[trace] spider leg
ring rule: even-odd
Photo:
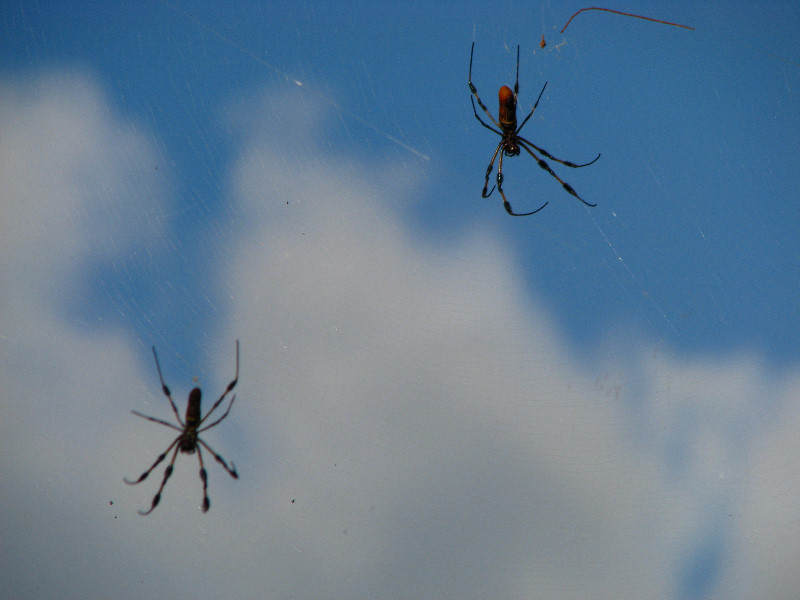
[[[589,166],[597,161],[601,155],[600,153],[590,162],[583,164],[576,164],[572,162],[563,160],[553,156],[543,148],[539,147],[526,139],[518,136],[518,140],[532,147],[546,157],[550,159],[572,168],[580,168]]]
[[[175,444],[180,440],[180,436],[173,441],[170,445],[157,459],[150,468],[145,471],[136,481],[131,481],[126,478],[122,478],[124,482],[129,485],[134,485],[139,483],[146,479],[150,473],[154,469],[164,460],[166,456]],[[174,455],[173,457],[173,463],[174,461]],[[176,450],[177,453],[177,447]]]
[[[211,424],[206,426],[201,429],[197,431],[198,434],[207,430],[215,426],[227,417],[229,413],[234,401],[236,396],[234,395],[231,400],[227,409],[223,415],[218,419]]]
[[[179,414],[175,403],[171,397],[171,394],[169,389],[165,383],[163,377],[159,362],[157,356],[155,345],[152,348],[160,380],[162,387],[162,391],[169,401],[173,411],[179,424],[183,427],[185,427],[185,424],[182,420]]]
[[[496,121],[478,95],[476,87],[473,84],[471,80],[471,74],[474,50],[474,41],[471,50],[468,83],[469,88],[472,94],[474,95],[482,109],[498,129],[503,129],[497,121]],[[473,103],[473,108],[477,119],[477,112],[476,112]],[[483,125],[491,129],[490,127],[481,121]]]
[[[238,479],[238,474],[236,470],[233,462],[231,462],[230,468],[224,458],[212,449],[207,443],[202,440],[198,439],[198,443],[207,449],[214,457],[226,470],[232,477]],[[199,452],[199,446],[198,449]]]
[[[152,501],[151,508],[147,511],[138,511],[140,515],[145,516],[151,513],[156,508],[160,501],[161,495],[164,488],[173,471],[175,462],[179,448],[176,445],[171,461],[165,470],[162,482],[157,492]],[[164,455],[161,456],[156,464],[162,459]],[[140,480],[144,478],[147,475],[145,473]],[[178,437],[173,444],[177,443]]]
[[[206,420],[223,401],[226,396],[236,385],[238,381],[239,371],[239,342],[237,339],[236,344],[236,371],[234,379],[229,384],[221,396],[214,404],[212,407],[200,421],[198,427]],[[214,423],[215,424],[219,423],[227,414],[227,411],[224,416]],[[230,405],[227,410],[230,411]],[[209,426],[204,429],[210,428]]]
[[[205,469],[200,446],[197,446],[197,454],[200,465],[199,475],[203,484],[203,492],[204,496],[202,506],[202,511],[207,512],[210,507],[210,501],[207,492],[207,473]]]
[[[471,100],[474,114],[476,118],[484,127],[497,134],[503,136],[502,132],[495,129],[483,121],[478,114],[475,108],[474,100],[471,96]],[[495,120],[489,115],[493,122]],[[484,106],[484,110],[486,110]]]
[[[500,155],[500,159],[499,164],[502,165],[502,159],[503,155],[500,151],[503,146],[503,140],[498,145],[496,149],[486,170],[485,177],[485,183],[482,192],[482,197],[487,198],[491,195],[495,188],[494,186],[487,194],[488,181],[495,161],[499,151]]]
[[[559,182],[566,191],[578,199],[587,206],[592,207],[598,206],[582,199],[569,184],[565,182],[555,174],[546,162],[537,156],[528,146],[526,142],[518,138],[520,146],[524,148],[537,162],[540,167],[546,171]],[[572,165],[577,167],[582,165]]]
[[[518,134],[525,124],[531,117],[534,113],[536,109],[546,87],[548,83],[546,81],[536,101],[533,106],[532,110],[530,112],[525,118],[517,129],[515,134]]]
[[[502,189],[502,183],[504,178],[502,173],[503,155],[501,152],[498,164],[497,179],[497,188],[503,200],[504,207],[508,214],[512,216],[516,216],[520,217],[524,216],[528,216],[536,213],[543,209],[549,202],[545,202],[540,208],[528,213],[515,213],[506,198],[503,190]]]
[[[136,411],[130,411],[135,415],[148,420],[159,423],[163,425],[167,426],[181,432],[185,431],[183,429],[178,427],[173,424],[157,418],[151,416],[145,415]]]

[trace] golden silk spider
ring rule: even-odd
[[[152,471],[162,462],[173,447],[174,449],[171,460],[164,473],[163,479],[148,511],[138,511],[142,515],[149,515],[158,505],[164,488],[173,471],[178,451],[188,454],[197,453],[200,466],[199,474],[203,485],[203,497],[202,512],[208,511],[210,502],[207,491],[207,475],[202,456],[201,446],[210,452],[233,478],[239,478],[232,461],[229,467],[224,458],[215,451],[204,441],[198,435],[216,426],[228,416],[235,399],[235,393],[231,398],[229,405],[220,418],[205,427],[201,426],[224,400],[228,393],[232,391],[237,384],[239,373],[239,343],[237,339],[236,344],[236,374],[223,393],[206,414],[201,419],[201,389],[196,387],[190,391],[184,422],[181,418],[170,391],[164,380],[155,348],[152,348],[163,392],[169,401],[180,427],[164,420],[132,411],[133,415],[164,425],[180,432],[179,434],[167,448],[145,472],[135,481],[123,479],[126,484],[135,485],[145,480]]]
[[[502,197],[504,206],[510,216],[526,216],[536,213],[546,206],[548,201],[535,210],[527,213],[515,213],[503,192],[502,185],[504,178],[502,170],[503,164],[503,156],[519,156],[521,147],[536,160],[539,167],[546,171],[561,184],[565,190],[586,205],[592,207],[597,205],[583,200],[572,187],[558,176],[543,159],[536,155],[535,150],[547,158],[572,168],[579,168],[591,165],[599,159],[600,154],[590,162],[583,164],[577,164],[557,158],[518,134],[534,113],[546,87],[545,83],[531,111],[518,127],[516,113],[519,84],[519,45],[517,49],[516,80],[513,92],[508,86],[502,86],[499,90],[499,113],[496,121],[480,98],[476,89],[471,80],[474,46],[474,41],[471,50],[468,83],[472,96],[470,97],[475,117],[483,126],[501,137],[486,170],[482,197],[488,198],[494,190],[494,186],[487,192],[489,178],[495,161],[499,155],[496,179],[496,186]],[[475,100],[497,129],[483,121],[476,111]]]

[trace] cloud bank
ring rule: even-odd
[[[595,353],[605,358],[588,367],[571,356],[552,319],[524,287],[516,257],[494,230],[478,226],[445,244],[413,232],[404,218],[411,192],[422,190],[423,178],[404,164],[329,150],[325,131],[336,117],[333,107],[310,104],[300,90],[280,95],[270,90],[234,102],[219,114],[236,148],[222,178],[221,210],[213,217],[189,215],[214,247],[212,264],[195,269],[192,256],[182,256],[188,278],[204,278],[211,300],[222,306],[207,360],[214,375],[202,382],[207,408],[233,374],[233,340],[242,341],[241,375],[232,416],[206,439],[241,471],[235,482],[214,464],[208,465],[212,508],[205,516],[197,508],[202,497],[195,458],[181,455],[158,510],[144,519],[135,510],[148,507],[160,479],[160,469],[138,487],[123,486],[121,476],[136,477],[169,444],[169,431],[128,414],[131,408],[169,420],[149,350],[152,339],[137,340],[120,313],[111,327],[76,320],[74,308],[92,289],[97,269],[123,273],[126,263],[169,261],[176,215],[188,218],[159,165],[157,134],[114,113],[100,86],[86,73],[58,72],[0,85],[0,194],[2,198],[2,478],[7,484],[0,595],[21,598],[68,596],[344,598],[718,598],[787,597],[800,586],[796,573],[798,506],[798,374],[770,375],[754,357],[679,357],[644,340],[613,338]],[[165,375],[181,408],[192,383],[167,370]],[[150,310],[144,297],[128,303]]]

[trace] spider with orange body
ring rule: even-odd
[[[517,49],[516,80],[513,92],[508,86],[502,86],[499,90],[499,113],[496,121],[480,98],[471,78],[474,49],[474,42],[471,51],[468,82],[473,110],[475,117],[483,126],[501,137],[486,170],[482,197],[487,198],[493,193],[494,187],[487,192],[489,178],[499,153],[496,180],[496,186],[502,197],[504,206],[510,216],[526,216],[534,214],[544,208],[548,202],[533,211],[525,213],[514,212],[504,193],[502,186],[504,179],[502,170],[504,156],[519,156],[522,148],[535,159],[538,165],[559,182],[565,190],[586,205],[592,207],[597,206],[580,197],[572,187],[555,174],[548,164],[534,152],[534,150],[551,160],[572,168],[579,168],[591,165],[599,159],[600,154],[590,162],[583,164],[577,164],[557,158],[518,134],[534,113],[546,87],[545,83],[532,109],[519,126],[517,126],[516,108],[519,89],[519,45]],[[496,127],[496,129],[482,120],[475,107],[475,100]]]

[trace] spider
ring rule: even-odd
[[[583,204],[593,207],[597,205],[583,200],[570,185],[557,176],[546,162],[535,154],[533,149],[550,159],[572,168],[578,168],[591,165],[599,159],[600,154],[593,160],[585,164],[577,164],[557,158],[518,134],[534,113],[546,87],[545,83],[532,109],[517,128],[516,110],[519,87],[518,79],[519,73],[519,45],[517,49],[516,80],[513,92],[508,86],[502,86],[499,90],[499,110],[498,121],[493,117],[480,98],[476,89],[471,80],[474,46],[474,41],[471,50],[468,83],[472,96],[470,97],[475,117],[484,127],[502,137],[494,152],[486,171],[482,197],[487,198],[493,193],[495,186],[487,193],[488,182],[495,160],[499,156],[496,179],[496,186],[502,197],[504,206],[510,216],[526,216],[534,214],[544,208],[548,202],[535,210],[527,213],[515,213],[507,200],[502,187],[503,179],[503,156],[519,156],[521,147],[536,160],[538,165],[558,181],[568,193],[579,199]],[[484,122],[478,114],[475,105],[476,101],[498,130]]]
[[[205,442],[199,438],[199,434],[217,425],[227,417],[235,399],[234,393],[224,414],[211,424],[201,428],[201,426],[223,401],[227,395],[237,384],[239,372],[239,343],[237,339],[236,346],[236,373],[234,379],[208,412],[201,419],[201,390],[196,387],[189,394],[185,418],[185,422],[181,420],[169,389],[165,383],[154,346],[153,352],[163,392],[169,401],[180,427],[166,421],[134,411],[132,413],[142,418],[167,426],[180,432],[180,434],[157,459],[135,482],[124,478],[125,484],[134,485],[145,480],[148,476],[165,458],[171,449],[175,447],[171,460],[164,473],[164,477],[148,511],[137,511],[144,516],[150,514],[158,505],[164,488],[172,472],[178,451],[192,455],[196,450],[200,466],[200,477],[203,484],[203,498],[202,511],[207,512],[210,506],[207,490],[207,473],[205,469],[201,450],[201,446],[208,450],[233,478],[238,478],[234,463],[229,467],[224,458],[217,453]]]

